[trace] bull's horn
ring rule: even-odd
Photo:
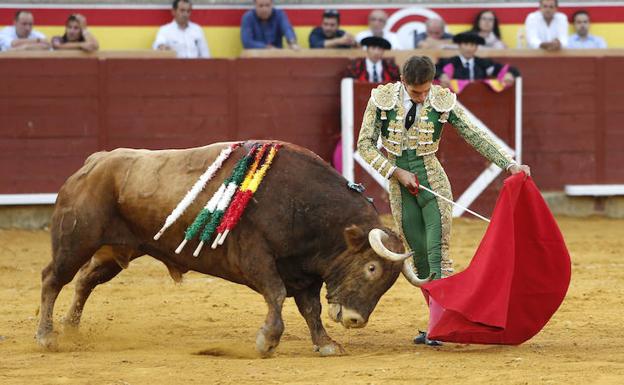
[[[385,247],[383,243],[384,240],[388,239],[388,235],[382,230],[377,228],[370,230],[369,235],[369,242],[372,248],[379,256],[392,261],[402,261],[411,256],[413,254],[410,252],[401,254],[393,252]]]
[[[414,268],[414,262],[413,258],[404,259],[402,272],[405,278],[414,286],[419,287],[426,283],[430,281],[435,277],[435,273],[431,273],[428,278],[422,279],[418,278]]]

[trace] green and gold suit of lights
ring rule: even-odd
[[[437,279],[452,273],[452,263],[449,256],[452,208],[450,204],[426,191],[420,190],[417,196],[413,195],[392,176],[394,169],[398,167],[416,174],[420,184],[447,198],[452,200],[451,188],[447,175],[435,155],[438,149],[444,123],[449,122],[466,141],[487,159],[505,169],[515,162],[492,139],[489,135],[471,122],[464,111],[456,102],[456,95],[447,89],[434,85],[421,107],[414,124],[407,130],[404,126],[405,109],[403,103],[405,89],[400,82],[378,86],[372,92],[364,116],[357,144],[357,151],[375,170],[390,181],[390,202],[394,220],[406,247],[414,252],[414,260],[420,279],[434,272]],[[379,136],[386,155],[377,148]]]

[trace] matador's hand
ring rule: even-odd
[[[530,176],[530,167],[526,165],[521,165],[515,164],[510,167],[509,167],[508,171],[513,175],[518,173],[523,172],[527,175],[525,176]]]
[[[419,191],[419,182],[416,174],[410,172],[403,169],[397,167],[392,175],[414,195],[417,195]]]

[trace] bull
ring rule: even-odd
[[[162,262],[174,280],[180,281],[185,272],[193,270],[245,285],[262,295],[268,305],[268,314],[256,337],[256,349],[264,356],[270,355],[278,345],[284,328],[281,312],[285,298],[292,296],[310,331],[312,342],[321,355],[344,354],[343,348],[328,335],[321,321],[320,289],[325,282],[330,318],[348,328],[357,328],[365,326],[380,297],[393,285],[401,271],[412,284],[419,285],[423,283],[415,274],[409,253],[404,253],[402,243],[398,236],[383,226],[373,205],[361,194],[347,187],[346,180],[318,156],[306,149],[285,142],[240,222],[221,247],[204,249],[199,257],[194,257],[190,246],[180,254],[174,253],[184,231],[201,207],[230,173],[237,158],[241,157],[252,144],[248,143],[236,150],[181,218],[157,242],[152,238],[171,210],[205,169],[229,143],[219,143],[193,149],[157,151],[122,149],[92,154],[82,167],[65,182],[59,192],[51,222],[52,261],[43,269],[40,317],[36,339],[44,348],[55,349],[56,341],[53,325],[53,308],[60,290],[77,275],[74,298],[63,323],[67,327],[78,327],[85,303],[96,285],[109,281],[123,270],[135,258],[148,255]]]

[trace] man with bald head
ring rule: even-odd
[[[356,40],[358,44],[362,45],[362,40],[369,37],[380,37],[386,40],[390,43],[393,50],[402,49],[406,49],[402,45],[396,33],[384,30],[387,22],[388,16],[386,12],[380,9],[372,11],[369,15],[368,22],[369,29],[361,32],[356,35]]]
[[[14,19],[14,25],[4,28],[0,33],[0,51],[13,50],[49,50],[51,46],[45,35],[33,29],[34,22],[34,18],[31,12],[23,10],[16,11]]]
[[[419,49],[439,49],[446,45],[452,44],[453,35],[445,31],[446,24],[442,19],[436,18],[430,18],[425,22],[426,31],[415,35],[414,48]]]

